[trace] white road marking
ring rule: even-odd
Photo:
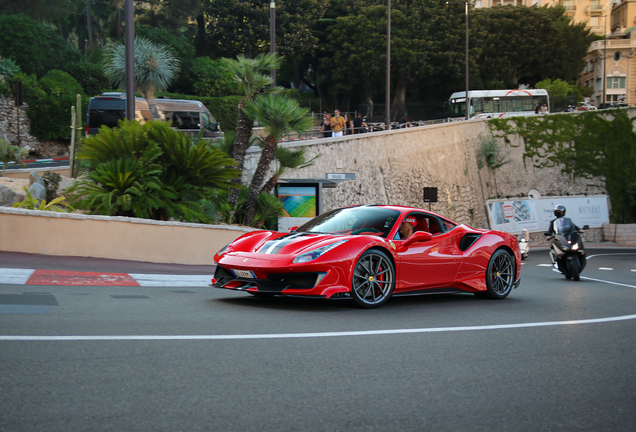
[[[603,280],[597,279],[581,276],[581,279],[584,279],[598,282],[610,284],[627,287],[634,288],[636,289],[636,286],[632,285],[625,284],[614,282]]]
[[[636,253],[608,253],[606,254],[599,254],[591,255],[587,256],[587,259],[590,259],[596,257],[602,256],[619,255],[636,255]]]
[[[543,267],[553,267],[553,264],[539,264],[536,266]]]
[[[24,285],[29,279],[35,270],[33,269],[20,269],[4,268],[0,268],[0,284],[17,284]]]
[[[150,286],[173,286],[192,287],[196,286],[203,287],[207,287],[211,283],[212,275],[174,275],[152,274],[128,274],[131,277],[143,287]]]
[[[332,337],[365,336],[403,334],[411,334],[490,330],[542,327],[602,323],[632,320],[636,319],[636,314],[621,316],[580,320],[557,321],[526,323],[477,326],[426,328],[381,330],[334,332],[296,333],[264,334],[211,335],[150,335],[74,336],[0,336],[0,341],[115,341],[138,340],[240,340],[273,339],[309,338]]]
[[[605,267],[599,267],[599,270],[609,271],[613,271],[613,268]]]

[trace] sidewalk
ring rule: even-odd
[[[0,284],[51,285],[86,286],[207,286],[211,283],[211,279],[215,269],[214,265],[207,266],[175,264],[162,264],[133,261],[78,257],[68,257],[0,251]]]

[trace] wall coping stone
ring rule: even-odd
[[[147,225],[172,226],[211,229],[222,229],[234,231],[247,232],[255,231],[259,229],[243,226],[221,224],[213,225],[209,224],[185,223],[174,221],[159,221],[147,219],[126,217],[105,216],[97,215],[87,215],[75,213],[69,213],[49,211],[24,209],[20,208],[4,207],[0,207],[0,214],[6,214],[54,218],[60,218],[80,220],[113,221]]]

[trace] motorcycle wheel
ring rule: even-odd
[[[580,267],[579,263],[578,258],[575,257],[574,259],[570,259],[569,262],[569,267],[570,273],[572,277],[575,281],[579,281],[580,279]]]

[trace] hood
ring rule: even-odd
[[[265,242],[258,246],[254,252],[261,254],[290,254],[295,255],[337,242],[349,238],[348,236],[324,234],[319,234],[300,232],[302,233],[295,233],[287,234]]]

